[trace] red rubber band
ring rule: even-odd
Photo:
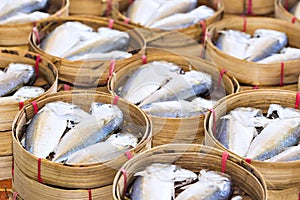
[[[35,25],[33,28],[33,32],[35,35],[37,40],[36,43],[39,44],[40,44],[40,38],[39,33]]]
[[[41,57],[42,56],[38,55],[36,57],[35,69],[36,73],[36,79],[38,77],[39,69],[39,64],[41,61]]]
[[[252,160],[251,158],[246,158],[245,161],[249,164],[251,164]]]
[[[92,200],[92,190],[90,188],[88,191],[89,200]]]
[[[245,17],[243,17],[243,32],[246,32],[247,28],[247,18]]]
[[[290,0],[285,0],[285,5],[284,6],[287,11],[289,7],[289,2],[288,1]]]
[[[129,18],[125,18],[124,21],[125,24],[129,24],[130,20]]]
[[[221,172],[224,173],[226,172],[226,168],[227,162],[229,155],[229,153],[227,152],[223,152],[222,157],[222,165]]]
[[[202,38],[202,43],[204,43],[206,31],[206,25],[204,20],[202,20],[198,23],[200,23],[202,30],[203,37]]]
[[[213,133],[216,137],[216,114],[214,109],[212,108],[208,110],[213,114]]]
[[[147,56],[146,55],[142,55],[142,62],[143,64],[147,64]]]
[[[221,82],[225,73],[227,72],[227,70],[223,68],[220,72],[219,79],[218,78],[218,83],[217,87],[219,88],[221,86]]]
[[[125,169],[121,169],[122,175],[123,173],[124,181],[124,187],[123,196],[125,196],[127,189],[127,173]]]
[[[67,91],[71,89],[72,88],[68,85],[66,84],[65,83],[63,87],[65,91]]]
[[[41,160],[43,159],[39,158],[38,159],[38,181],[39,183],[43,183],[43,181],[41,177]]]
[[[296,95],[295,108],[298,109],[299,109],[300,103],[300,92],[297,92]]]
[[[285,63],[281,62],[281,67],[280,80],[280,86],[282,87],[284,84],[284,64]]]
[[[114,21],[115,20],[111,19],[110,18],[108,27],[111,29],[112,29],[114,24]]]
[[[293,16],[292,20],[291,21],[294,25],[295,23],[297,18],[295,17],[297,16]]]
[[[116,60],[111,60],[109,71],[108,80],[111,78],[115,70]]]
[[[129,160],[133,158],[133,156],[131,152],[130,151],[126,151],[125,154],[128,159]]]
[[[247,13],[248,15],[252,15],[253,14],[252,9],[253,3],[252,5],[252,0],[248,0],[248,6]]]
[[[135,0],[128,0],[129,4],[132,4],[134,1]]]
[[[298,194],[298,200],[300,200],[300,191]]]
[[[12,200],[16,200],[19,193],[18,192],[14,192],[13,195]]]
[[[120,97],[119,96],[115,96],[113,101],[113,105],[117,105],[118,101]]]
[[[33,105],[34,110],[34,114],[37,114],[38,112],[38,106],[36,102],[34,101],[30,103]]]
[[[19,110],[21,110],[24,106],[24,102],[19,102]]]
[[[107,3],[106,17],[110,16],[111,15],[112,5],[112,0],[108,0]]]

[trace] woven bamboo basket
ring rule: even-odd
[[[95,61],[70,61],[63,58],[56,57],[49,54],[42,50],[37,43],[36,34],[31,33],[30,37],[29,46],[30,50],[38,53],[48,58],[57,66],[59,73],[59,80],[66,82],[73,85],[84,86],[90,86],[105,85],[107,81],[109,74],[110,61],[105,61],[101,60]],[[83,16],[82,17],[76,16],[64,18],[57,18],[50,20],[44,22],[37,25],[37,27],[41,41],[52,31],[58,26],[66,22],[71,21],[77,21],[97,29],[100,27],[108,27],[112,21],[110,19],[90,16],[89,17]],[[142,54],[146,44],[143,38],[139,33],[132,29],[134,27],[118,22],[113,22],[113,29],[124,31],[128,31],[131,38],[130,45],[128,52],[132,52],[136,55],[141,53]],[[118,60],[117,63],[127,63],[133,61],[135,56],[127,59]]]
[[[298,91],[298,85],[296,84],[288,84],[290,85],[285,85],[281,87],[282,86],[258,86],[260,87],[255,86],[243,85],[240,86],[240,91],[252,90],[259,89],[276,89],[285,90]]]
[[[215,120],[217,124],[220,118],[220,117],[225,115],[228,112],[238,107],[251,107],[261,109],[265,114],[269,106],[272,103],[280,104],[284,107],[295,107],[296,96],[296,92],[289,91],[285,90],[256,90],[254,91],[246,91],[235,94],[230,95],[222,99],[214,109],[215,111]],[[288,162],[265,162],[253,160],[252,159],[251,164],[259,170],[265,178],[268,188],[273,190],[282,189],[286,189],[295,186],[299,186],[300,180],[299,176],[297,174],[300,161]],[[207,115],[204,123],[205,131],[205,145],[212,146],[218,148],[222,150],[227,150],[215,137],[213,133],[214,119],[213,115],[211,113]],[[244,159],[244,158],[238,156],[239,158]],[[231,152],[232,154],[237,155]]]
[[[6,180],[11,178],[12,172],[12,157],[11,155],[9,156],[0,156],[0,180]]]
[[[294,200],[299,198],[299,194],[300,188],[299,186],[295,186],[297,187],[294,187],[282,190],[269,190],[267,191],[268,195],[268,199],[275,200]]]
[[[47,94],[53,93],[57,91],[58,72],[55,66],[47,59],[41,56],[41,61],[39,62],[38,75],[37,79],[33,85],[42,87],[46,89],[46,93],[37,98],[41,98]],[[23,51],[13,50],[8,49],[0,48],[0,69],[4,69],[9,64],[15,62],[33,65],[34,67],[36,64],[37,54],[32,53]],[[20,108],[19,103],[9,103],[11,104],[0,105],[0,131],[10,131],[12,124],[13,120]],[[25,105],[30,103],[35,99],[23,102]]]
[[[0,133],[0,156],[8,156],[12,155],[12,140],[11,133],[12,135],[11,131],[3,131],[1,132]]]
[[[123,172],[126,171],[126,185],[129,186],[134,180],[134,173],[144,170],[146,167],[154,163],[162,163],[179,165],[183,168],[199,173],[200,169],[206,169],[218,171],[221,171],[222,167],[222,158],[223,152],[219,150],[210,147],[199,145],[175,144],[165,145],[151,149],[140,154],[131,160],[125,163],[125,164],[115,177],[113,187],[113,194],[114,200],[119,200],[124,199],[125,187],[124,180],[124,176]],[[261,174],[253,167],[245,163],[240,164],[240,160],[230,154],[227,161],[225,174],[226,173],[232,177],[233,184],[237,186],[253,199],[258,199],[262,200],[267,199],[266,186]]]
[[[153,116],[149,116],[152,121],[153,125],[153,136],[152,145],[155,146],[171,143],[193,143],[202,144],[203,140],[204,133],[203,126],[204,114],[199,116],[192,117],[186,118],[165,118]],[[181,67],[186,71],[192,69],[205,72],[211,74],[213,81],[215,90],[211,92],[211,98],[219,98],[224,96],[227,94],[234,93],[234,87],[232,82],[230,78],[225,74],[222,78],[222,86],[217,89],[217,84],[219,80],[220,76],[220,72],[211,64],[201,59],[193,58],[187,58],[177,55],[169,53],[161,54],[147,54],[147,62],[160,61],[165,61],[174,63]],[[129,75],[139,68],[143,63],[142,59],[138,59],[124,66],[120,70],[116,72],[114,76],[110,80],[108,86],[110,92],[115,94],[117,89],[125,82]]]
[[[207,51],[213,61],[218,67],[227,69],[229,76],[234,76],[241,83],[252,85],[280,85],[282,80],[282,84],[293,84],[297,82],[300,71],[299,68],[300,59],[289,61],[283,63],[263,64],[259,64],[254,62],[250,62],[233,57],[222,51],[217,48],[214,43],[217,39],[218,35],[218,31],[228,29],[243,31],[252,35],[255,30],[259,28],[271,29],[287,33],[288,40],[288,46],[300,48],[300,42],[298,38],[298,34],[300,31],[300,27],[294,26],[281,20],[269,18],[252,17],[246,18],[240,18],[228,19],[214,24],[208,27],[208,34],[210,35],[207,39]],[[282,70],[282,66],[284,63],[284,70]]]
[[[12,24],[0,25],[0,34],[1,36],[0,41],[0,45],[3,46],[10,46],[27,45],[28,43],[28,39],[29,35],[33,28],[35,23],[25,23],[23,24]],[[48,3],[46,9],[44,10],[52,15],[48,18],[50,18],[58,16],[68,16],[69,12],[69,0],[48,0]],[[41,20],[38,21],[44,21],[45,19]]]
[[[299,2],[296,0],[275,0],[275,17],[292,23],[300,24],[300,20],[287,10],[289,9],[297,3]]]
[[[75,165],[67,166],[59,163],[55,163],[45,159],[41,159],[41,168],[40,177],[43,181],[44,184],[52,185],[66,188],[89,189],[106,186],[112,183],[113,177],[117,171],[128,159],[124,154],[112,160],[107,162],[90,165]],[[31,154],[22,147],[19,140],[20,137],[23,133],[22,128],[26,122],[34,116],[33,105],[29,105],[20,111],[13,124],[13,150],[15,163],[25,175],[34,180],[38,180],[38,162],[39,158]],[[150,147],[152,130],[149,118],[145,114],[144,112],[137,107],[119,98],[117,104],[124,114],[124,120],[128,123],[136,124],[138,129],[143,135],[136,147],[130,150],[132,155],[141,152]],[[44,99],[37,102],[38,108],[42,108],[47,103],[55,101],[62,101],[72,103],[76,105],[81,106],[84,110],[88,111],[92,102],[96,101],[106,103],[114,103],[114,97],[109,94],[84,91],[66,91],[51,95],[49,95]]]
[[[265,15],[270,14],[274,12],[274,1],[272,0],[243,0],[239,1],[231,0],[223,0],[224,6],[224,11],[225,13],[236,14],[255,15]]]
[[[70,85],[66,83],[60,82],[59,81],[58,87],[58,91],[62,91],[77,90],[82,90],[92,92],[102,92],[109,93],[107,86],[88,87],[82,87]]]
[[[223,3],[218,0],[206,1],[208,0],[198,0],[198,6],[202,5],[206,5],[214,9],[215,10],[215,14],[211,17],[210,17],[203,21],[205,25],[201,25],[201,23],[194,25],[191,26],[187,28],[181,29],[175,31],[183,34],[189,37],[194,40],[199,41],[201,40],[204,34],[206,27],[211,24],[222,19],[222,15],[223,13],[224,7]],[[153,41],[165,36],[165,34],[171,34],[172,37],[168,36],[168,40],[173,41],[173,44],[170,44],[166,43],[166,45],[180,46],[184,45],[186,41],[181,38],[177,36],[177,34],[173,35],[173,32],[165,31],[161,31],[155,30],[157,31],[154,38],[152,34],[147,35],[145,36],[148,43],[149,42],[153,42]],[[114,4],[112,11],[112,15],[114,19],[116,19],[120,21],[124,21],[128,20],[126,16],[124,14],[130,5],[130,1],[127,1],[125,5],[122,1],[122,3],[120,7],[119,8],[118,4]],[[128,21],[130,25],[131,24],[135,26],[135,27],[146,28],[136,23]],[[152,47],[156,47],[159,45],[159,41],[153,44],[155,45]],[[164,48],[164,45],[159,46]],[[156,29],[152,29],[153,31]]]

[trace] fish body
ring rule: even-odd
[[[288,119],[276,119],[271,123],[268,124],[262,131],[253,141],[250,146],[246,157],[256,160],[261,160],[261,161],[269,159],[273,157],[281,152],[285,149],[294,145],[297,144],[300,139],[300,118],[292,118]]]
[[[272,54],[272,55],[263,59],[257,62],[259,63],[266,64],[280,62],[286,61],[295,60],[300,58],[300,49],[289,47],[285,48],[284,48],[279,52],[281,53],[276,54]]]
[[[55,149],[55,155],[52,161],[59,162],[66,160],[69,156],[75,152],[94,144],[102,141],[110,134],[120,128],[123,122],[123,114],[121,110],[116,105],[105,104],[98,107],[96,106],[92,111],[92,115],[84,119],[65,135]],[[105,110],[108,112],[97,112],[97,109],[101,110]]]
[[[213,171],[201,170],[199,175],[198,182],[190,186],[178,195],[175,199],[176,200],[214,200],[216,199],[221,200],[225,200],[229,199],[232,193],[232,185],[231,178],[227,175],[222,173],[218,173]]]
[[[267,115],[268,118],[272,118],[271,117],[274,113],[276,114],[276,118],[282,119],[299,118],[300,118],[300,111],[298,109],[290,108],[285,108],[278,104],[270,104]]]
[[[30,65],[24,64],[14,63],[10,63],[7,70],[5,74],[0,75],[0,97],[3,96],[7,95],[15,91],[21,87],[25,85],[32,85],[35,80],[35,72],[34,68]]]
[[[84,60],[82,61],[91,60],[119,60],[128,58],[132,57],[132,54],[124,51],[110,51],[112,52],[104,53],[96,53],[92,52],[88,54],[81,55],[77,55],[70,57],[67,58],[68,60],[73,61],[77,61]]]
[[[288,162],[300,160],[300,145],[296,145],[298,146],[293,146],[288,148],[275,156],[265,161],[270,162]]]
[[[48,17],[51,16],[47,13],[37,11],[29,14],[23,13],[17,13],[11,17],[8,18],[4,20],[0,20],[0,24],[19,24],[31,22],[43,19]]]

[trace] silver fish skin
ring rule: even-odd
[[[70,57],[66,58],[71,61],[80,61],[100,60],[114,60],[112,59],[119,60],[124,59],[132,57],[132,54],[124,51],[110,51],[112,52],[104,53],[96,53],[92,52],[88,54],[80,55]]]
[[[144,99],[139,106],[143,106],[155,102],[164,101],[181,100],[185,100],[198,95],[203,95],[207,94],[211,90],[212,84],[212,80],[211,75],[206,73],[193,70],[191,70],[182,75],[178,73],[178,74],[171,79],[164,85],[156,91],[149,96]]]
[[[243,32],[238,31],[234,30],[229,30],[227,31],[219,31],[220,35],[218,38],[216,45],[219,49],[232,56],[240,59],[244,59],[248,45],[248,40],[249,40],[251,36],[250,35]]]
[[[221,200],[225,200],[229,199],[232,193],[232,182],[230,177],[226,174],[210,171],[204,169],[200,171],[200,174],[198,179],[199,181],[192,185],[188,187],[175,198],[175,200],[214,200],[216,199]]]
[[[270,104],[268,111],[267,116],[268,117],[270,118],[273,113],[276,112],[276,115],[277,113],[279,119],[285,119],[296,118],[300,118],[300,111],[296,109],[292,108],[285,108],[278,104]]]
[[[173,30],[186,28],[190,26],[199,22],[200,21],[210,17],[214,15],[214,10],[209,7],[203,5],[187,13],[177,13],[168,17],[162,19],[153,23],[153,24],[148,27],[153,28],[158,28],[164,30]]]
[[[232,198],[230,199],[232,200],[242,200],[243,199],[242,196],[236,196]]]
[[[17,13],[11,17],[8,18],[4,20],[0,20],[0,24],[19,24],[31,22],[43,19],[48,17],[51,16],[47,13],[37,11],[29,14],[21,13]]]
[[[145,26],[148,27],[149,27],[154,23],[160,20],[170,16],[177,13],[184,13],[189,12],[197,7],[197,0],[180,0],[182,1],[174,0],[167,0],[165,3],[161,4],[161,5],[153,14],[150,18]]]
[[[264,161],[269,162],[290,162],[300,160],[300,145],[298,144],[297,146],[293,146],[288,148],[275,156],[267,160]]]
[[[257,160],[263,161],[271,158],[275,156],[287,148],[297,144],[300,139],[300,118],[293,118],[289,119],[275,119],[272,123],[268,124],[257,137],[255,137],[250,146],[247,155],[247,157],[252,159]]]
[[[92,112],[91,116],[83,120],[72,129],[68,132],[65,135],[60,141],[54,151],[55,155],[52,161],[56,162],[60,162],[65,160],[72,154],[86,147],[102,141],[110,134],[119,128],[120,128],[123,122],[123,114],[121,110],[116,105],[105,104],[100,107],[105,107],[108,109],[102,109],[110,111],[107,113],[100,113]]]
[[[279,52],[281,53],[276,54],[272,54],[272,55],[261,60],[256,63],[266,64],[280,62],[293,60],[300,59],[300,49],[289,47],[285,48],[284,48]]]
[[[133,73],[126,81],[126,82],[122,88],[119,96],[135,104],[139,103],[148,96],[153,93],[170,80],[173,76],[177,75],[177,73],[180,69],[178,66],[171,63],[160,61],[155,61],[142,66]]]
[[[12,16],[16,13],[30,13],[34,11],[39,10],[45,7],[47,3],[48,0],[20,0],[16,1],[10,0],[6,1],[2,0],[3,2],[2,6],[0,8],[0,19],[5,19]]]
[[[278,52],[286,46],[288,41],[287,35],[285,33],[273,30],[265,29],[257,29],[254,33],[254,38],[248,41],[250,42],[245,54],[245,58],[247,61],[256,62],[272,55],[273,54]]]
[[[78,151],[73,154],[67,159],[66,164],[92,164],[102,162],[106,162],[118,156],[123,154],[126,151],[136,146],[138,142],[138,139],[131,134],[127,133],[117,133],[119,134],[114,134],[109,137],[105,142],[99,142],[95,144],[89,146],[83,149]]]
[[[5,74],[0,75],[0,97],[7,95],[15,91],[21,87],[25,85],[32,85],[35,80],[35,69],[31,65],[15,63],[10,63]]]
[[[136,173],[135,176],[138,176],[133,185],[131,189],[131,200],[139,200],[162,199],[171,199],[175,197],[174,184],[176,182],[183,182],[183,184],[188,184],[197,179],[197,175],[193,172],[188,170],[182,169],[174,165],[155,163],[149,166],[143,171]]]

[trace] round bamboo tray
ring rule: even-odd
[[[216,107],[214,108],[215,112],[215,121],[212,113],[208,114],[205,120],[205,145],[211,146],[215,147],[219,149],[228,151],[213,135],[213,126],[214,121],[218,124],[219,119],[227,113],[232,110],[238,107],[251,107],[261,109],[265,113],[266,113],[270,104],[273,103],[282,105],[284,107],[295,107],[296,96],[296,92],[289,91],[285,90],[257,90],[253,91],[246,91],[235,94],[230,95],[220,101]],[[268,188],[273,190],[284,189],[299,185],[300,179],[298,175],[298,168],[300,161],[288,162],[265,162],[253,160],[252,159],[251,164],[259,170],[264,177],[266,181]],[[241,159],[245,159],[231,152],[234,156],[235,155]]]
[[[86,190],[82,189],[78,190],[70,189],[57,188],[43,184],[31,179],[24,174],[16,164],[15,164],[14,168],[14,172],[13,191],[17,193],[19,198],[25,200],[38,200],[42,199],[53,200],[77,200],[100,199],[111,199],[112,197],[111,190],[112,192],[112,185],[105,186],[100,188],[90,189],[91,190],[86,189]]]
[[[6,24],[0,25],[0,36],[1,34],[0,42],[0,46],[10,46],[27,45],[28,43],[28,38],[35,24],[35,22],[31,23],[17,24]],[[69,0],[48,0],[48,3],[45,11],[52,15],[48,18],[50,18],[58,16],[68,16],[69,12]],[[46,19],[42,19],[37,22],[43,21]]]
[[[43,181],[44,184],[62,187],[64,188],[89,189],[101,187],[111,184],[114,176],[117,171],[128,159],[124,154],[112,160],[107,162],[90,165],[64,165],[59,163],[55,163],[45,159],[41,159],[41,166],[40,177]],[[38,180],[38,163],[39,158],[31,154],[22,147],[19,140],[20,137],[23,133],[22,128],[26,122],[34,116],[33,105],[29,105],[20,111],[13,124],[13,150],[15,162],[22,172],[31,179]],[[150,121],[143,111],[134,105],[119,99],[117,104],[123,112],[125,122],[136,124],[138,129],[143,135],[136,147],[130,150],[131,154],[134,155],[149,148],[151,143],[151,135],[152,133]],[[49,95],[44,99],[37,102],[38,108],[42,108],[47,103],[55,101],[61,101],[73,103],[88,111],[92,102],[96,101],[106,103],[114,103],[114,97],[109,94],[84,91],[66,91],[51,95]]]
[[[288,84],[290,85],[278,86],[257,86],[241,85],[240,87],[240,91],[252,90],[259,89],[275,89],[286,90],[290,90],[295,92],[295,91],[297,92],[298,91],[298,87],[297,84]]]
[[[12,138],[11,136],[12,132],[10,131],[0,131],[0,156],[8,156],[12,155]]]
[[[218,171],[221,171],[222,167],[221,163],[223,152],[219,150],[210,147],[199,145],[174,144],[172,145],[165,145],[151,149],[140,154],[131,160],[125,163],[121,170],[115,176],[113,187],[113,196],[114,200],[119,200],[124,199],[124,175],[122,171],[126,171],[126,178],[128,187],[134,180],[134,174],[144,169],[148,166],[154,163],[162,163],[179,165],[183,168],[199,173],[200,169],[206,169]],[[226,174],[230,175],[234,185],[238,186],[242,190],[253,199],[258,199],[263,200],[267,199],[266,186],[261,174],[253,167],[245,162],[241,164],[240,160],[230,154],[226,166]]]
[[[198,0],[198,6],[202,5],[206,5],[214,9],[215,10],[215,14],[211,17],[210,17],[203,21],[204,22],[203,24],[199,23],[183,29],[179,29],[175,31],[174,32],[178,32],[183,34],[189,37],[194,40],[199,41],[203,38],[206,27],[211,24],[222,19],[223,11],[224,11],[224,7],[223,3],[218,0],[206,1],[208,0]],[[184,40],[176,34],[174,34],[173,36],[173,31],[159,31],[156,29],[151,29],[158,31],[156,32],[154,39],[152,34],[148,35],[145,36],[147,41],[148,42],[152,42],[158,38],[162,37],[166,34],[171,34],[172,37],[168,36],[168,40],[173,41],[173,46],[180,46],[185,45],[186,40]],[[125,5],[123,2],[120,5],[116,4],[113,6],[112,13],[113,18],[120,21],[125,21],[129,19],[123,14],[123,13],[127,11],[127,10],[130,5],[130,1],[127,1]],[[136,23],[129,21],[129,25],[130,23],[136,27],[144,28],[146,28]],[[159,41],[153,44],[156,45],[152,47],[156,47],[159,45]],[[163,43],[160,47],[164,47]],[[164,43],[167,44],[169,43]]]
[[[299,2],[296,0],[275,0],[275,17],[289,22],[294,23],[299,25],[300,24],[300,20],[287,10],[289,9],[297,3]]]
[[[201,115],[193,117],[185,118],[165,118],[148,115],[152,121],[153,125],[153,135],[152,146],[156,146],[164,144],[173,143],[193,143],[202,144],[204,137],[204,133],[203,124],[205,115]],[[211,92],[211,99],[218,99],[228,94],[234,93],[234,87],[231,79],[225,74],[220,81],[223,85],[218,88],[217,83],[219,82],[220,76],[220,72],[210,63],[204,60],[195,58],[188,58],[174,54],[168,53],[162,53],[158,54],[147,54],[147,62],[160,61],[164,61],[171,62],[181,67],[186,71],[193,69],[199,71],[205,72],[211,74],[213,80],[214,88]],[[116,90],[125,82],[129,75],[138,69],[143,63],[142,59],[138,59],[128,64],[123,66],[118,70],[110,80],[108,84],[108,89],[112,94],[116,94]]]
[[[287,84],[293,84],[297,82],[299,74],[299,67],[300,59],[289,61],[282,63],[265,64],[261,64],[253,62],[250,62],[233,57],[222,51],[217,48],[214,43],[217,39],[218,35],[218,31],[228,29],[244,31],[252,35],[255,30],[260,28],[271,29],[283,32],[285,32],[288,38],[288,46],[300,48],[300,42],[298,38],[300,30],[300,27],[294,26],[281,20],[269,18],[252,17],[246,18],[236,18],[224,20],[216,23],[208,27],[207,47],[207,51],[213,61],[218,67],[227,69],[229,76],[234,76],[241,83],[252,85],[274,85]],[[282,69],[283,64],[284,64],[284,71]]]
[[[256,15],[265,15],[270,14],[274,12],[274,0],[243,0],[239,1],[233,0],[222,0],[224,4],[224,11],[225,13],[234,14]]]
[[[0,156],[0,180],[6,180],[11,178],[12,176],[12,156]]]
[[[61,82],[60,81],[58,85],[58,89],[59,93],[61,91],[78,90],[82,90],[92,92],[102,92],[109,93],[109,92],[106,86],[90,87],[82,87],[70,85],[66,83]]]
[[[106,85],[109,74],[109,70],[111,62],[109,61],[98,60],[96,61],[70,61],[63,58],[56,57],[49,54],[42,50],[37,43],[36,35],[31,32],[29,44],[29,49],[34,52],[36,52],[51,60],[57,67],[59,72],[59,80],[66,82],[73,85],[82,86],[89,86]],[[52,31],[58,26],[66,22],[71,21],[77,21],[97,29],[100,27],[108,27],[112,21],[110,19],[90,16],[75,16],[70,17],[62,18],[57,18],[40,23],[36,26],[39,33],[40,39],[42,40]],[[134,27],[118,22],[113,22],[113,29],[123,31],[127,31],[131,37],[130,46],[128,52],[134,53],[133,57],[116,61],[116,63],[127,63],[133,61],[136,54],[142,54],[146,44],[142,36],[136,31],[131,29]]]
[[[37,98],[43,98],[47,94],[53,93],[57,91],[58,73],[55,65],[51,63],[47,58],[41,57],[38,70],[38,75],[37,79],[33,85],[45,88],[46,93]],[[4,69],[9,64],[15,62],[27,64],[34,66],[36,65],[36,61],[38,54],[22,51],[0,48],[0,69]],[[12,130],[12,124],[13,120],[20,108],[20,103],[9,103],[11,104],[0,105],[0,131],[8,131]],[[26,105],[37,99],[33,99],[24,102],[24,105]],[[7,142],[10,140],[6,141]]]

